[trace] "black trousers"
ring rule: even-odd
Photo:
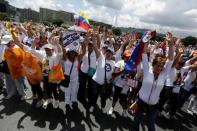
[[[158,111],[162,112],[161,111],[163,110],[164,106],[167,102],[168,101],[169,101],[172,94],[172,91],[173,87],[165,86],[164,87],[161,92],[160,97],[158,104]]]
[[[29,85],[30,84],[33,95],[37,95],[38,97],[38,99],[42,99],[43,97],[43,93],[41,88],[40,83],[36,84],[31,84],[29,81]]]
[[[190,97],[191,93],[192,92],[188,91],[183,88],[180,89],[179,98],[179,108],[182,108],[186,100]]]
[[[112,92],[113,84],[108,84],[108,86],[102,85],[100,92],[101,102],[101,106],[103,109],[106,105],[106,101],[110,96]]]
[[[179,101],[179,93],[173,93],[173,91],[169,101],[169,106],[170,108],[169,113],[171,116],[175,115],[176,112],[178,108],[180,102]]]
[[[54,83],[48,82],[48,77],[44,77],[44,84],[47,94],[48,99],[52,98],[52,93],[55,100],[59,100],[58,88],[58,84],[56,83]]]
[[[92,78],[90,77],[85,73],[80,70],[79,75],[79,85],[78,96],[78,100],[81,101],[85,101],[86,99],[87,97],[89,102],[90,100],[91,94],[92,90],[91,92],[92,80]]]
[[[119,98],[120,103],[124,110],[125,109],[127,108],[127,94],[121,94],[121,92],[123,88],[119,87],[115,85],[114,86],[114,90],[115,88],[113,99],[114,102],[117,102]]]

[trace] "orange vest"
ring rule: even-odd
[[[9,71],[12,78],[12,79],[16,79],[21,77],[24,76],[23,72],[22,63],[24,56],[24,51],[17,46],[14,47],[14,48],[10,50],[11,49],[5,49],[4,56],[5,59],[8,65]]]
[[[40,65],[37,63],[39,62],[38,58],[37,58],[30,53],[29,52],[25,52],[23,63],[22,63],[24,74],[30,82],[32,84],[39,84],[42,79],[42,73]]]

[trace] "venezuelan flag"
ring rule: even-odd
[[[144,43],[148,42],[150,39],[156,35],[156,31],[149,31],[145,32],[141,39],[135,48],[130,58],[126,64],[124,69],[124,73],[127,74],[131,72],[136,70],[137,66],[141,61],[142,53],[143,53]]]
[[[78,19],[78,24],[77,22],[78,26],[79,26],[85,29],[85,30],[89,30],[90,26],[88,18],[85,13],[81,11]]]

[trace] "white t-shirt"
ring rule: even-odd
[[[71,73],[71,75],[69,74],[72,66],[72,62],[71,61],[67,59],[68,60],[64,61],[64,67],[65,65],[64,74],[69,75],[70,75],[70,81],[77,81],[78,83],[78,61],[77,60],[73,63],[73,67]]]
[[[122,87],[129,86],[127,84],[127,80],[124,76],[124,74],[120,74],[122,75],[117,76],[114,83],[116,86],[120,87],[124,88]],[[126,62],[125,64],[124,60],[122,60],[118,61],[115,65],[115,68],[119,68],[121,72],[122,70],[123,72]]]
[[[158,49],[154,49],[153,54],[163,54],[163,52],[161,48],[156,48]]]
[[[117,62],[122,59],[121,57],[122,51],[121,47],[118,51],[116,51],[114,56],[115,58],[115,62]]]
[[[143,54],[142,56],[143,72],[144,76],[143,77],[142,86],[139,92],[139,98],[149,105],[153,105],[157,104],[158,101],[160,96],[160,93],[163,88],[165,79],[166,79],[167,73],[167,72],[170,68],[172,64],[172,61],[168,60],[166,62],[164,66],[164,67],[163,71],[161,71],[157,79],[158,80],[154,80],[154,76],[152,68],[149,67],[148,58],[147,59],[147,54]]]
[[[187,73],[189,68],[189,62],[188,60],[185,64],[184,68],[183,66],[180,70],[178,70],[175,68],[169,68],[171,69],[167,72],[167,76],[165,85],[168,86],[174,86],[174,84],[173,84],[176,78],[176,74],[180,72],[181,73],[181,77],[183,78],[185,73]]]
[[[47,60],[49,61],[49,67],[51,70],[52,66],[55,66],[59,64],[61,59],[62,59],[62,55],[64,54],[60,53],[56,53],[54,52],[52,56],[48,57],[50,56],[47,56],[45,50],[40,50],[32,49],[29,47],[25,45],[23,45],[23,49],[26,51],[27,51],[31,53],[37,57],[38,57],[41,62],[43,62]]]
[[[189,71],[187,74],[187,75],[184,80],[184,84],[183,88],[187,91],[190,91],[194,85],[193,82],[197,79],[196,72],[197,71]]]
[[[25,42],[26,42],[28,38],[22,31],[22,34],[19,34],[18,37],[20,42]],[[24,41],[24,39],[25,39],[25,40]],[[24,43],[24,44],[25,44],[26,43]]]
[[[88,55],[88,51],[83,57],[82,59],[81,70],[83,73],[87,73],[89,68],[89,62]],[[89,58],[90,56],[90,67],[94,69],[96,69],[96,55],[94,50],[90,55]]]
[[[0,62],[4,61],[3,60],[3,57],[4,51],[6,47],[6,45],[4,45],[0,44]]]
[[[106,78],[108,83],[110,82],[112,78],[112,74],[114,70],[114,68],[115,62],[112,60],[106,60],[106,64],[105,61],[105,56],[101,54],[97,61],[97,68],[95,73],[92,78],[92,79],[98,83],[98,84],[102,85],[104,84],[105,74],[105,68],[106,70]]]

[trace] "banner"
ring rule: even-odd
[[[63,35],[63,44],[65,48],[72,49],[78,49],[79,47],[80,40],[80,36],[78,32],[72,31],[67,31],[69,32],[65,32]]]

